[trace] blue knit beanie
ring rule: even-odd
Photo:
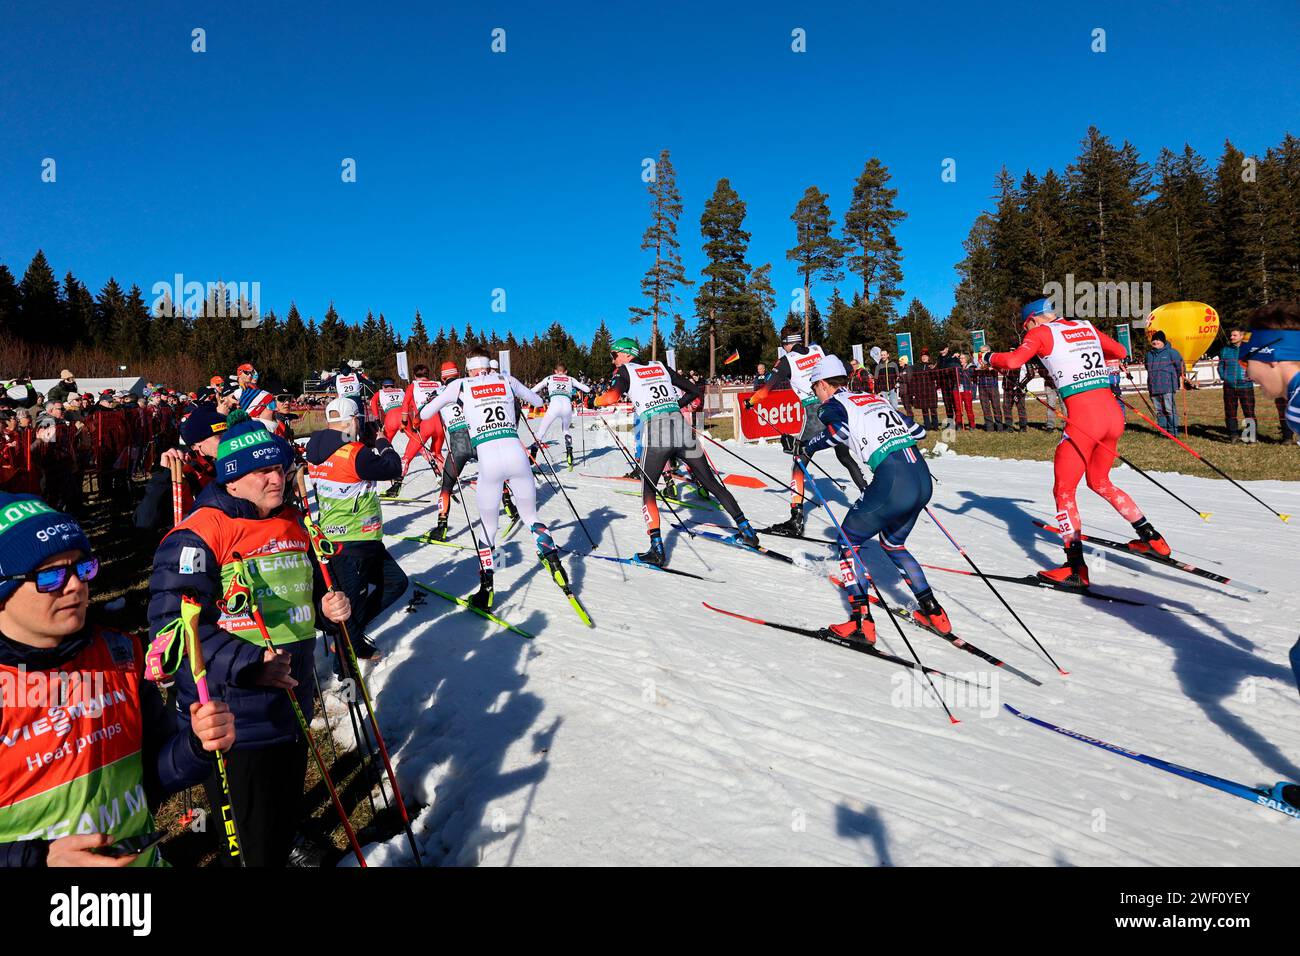
[[[36,496],[0,493],[0,579],[29,573],[56,554],[71,550],[83,551],[87,556],[92,553],[91,545],[83,530],[73,517],[59,512]],[[0,580],[0,601],[6,600],[24,583],[17,580]]]

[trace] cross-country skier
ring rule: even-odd
[[[534,431],[535,443],[530,449],[530,454],[536,455],[540,443],[544,442],[553,422],[559,420],[565,445],[566,460],[571,469],[574,465],[571,429],[573,410],[572,404],[576,390],[587,394],[591,390],[576,379],[568,377],[566,365],[558,362],[553,373],[534,386],[534,391],[540,394],[544,388],[547,392],[547,411],[538,428]]]
[[[443,448],[445,432],[442,415],[436,415],[427,420],[420,419],[419,410],[442,388],[442,381],[431,377],[428,365],[418,364],[413,370],[413,377],[405,392],[402,422],[407,434],[408,441],[403,456],[403,475],[405,475],[412,460],[431,442],[431,452],[439,469],[443,464]],[[450,381],[458,375],[457,366],[451,362],[445,362],[441,370],[442,379]]]
[[[447,540],[451,498],[456,489],[460,476],[468,462],[476,456],[470,441],[468,423],[464,416],[463,404],[460,400],[444,404],[435,415],[423,416],[423,409],[434,399],[430,398],[416,411],[416,417],[421,423],[421,433],[424,433],[424,423],[437,418],[444,428],[446,451],[444,458],[437,525],[422,537],[429,542]],[[459,371],[454,362],[443,362],[441,369],[443,383],[433,396],[440,395],[451,382],[458,379]]]
[[[1025,338],[1015,351],[994,353],[988,357],[993,368],[1014,371],[1036,357],[1046,369],[1049,380],[1064,401],[1067,422],[1054,456],[1056,523],[1062,532],[1067,562],[1061,567],[1038,574],[1051,583],[1073,587],[1088,587],[1089,577],[1083,554],[1080,519],[1075,494],[1080,479],[1086,475],[1087,486],[1110,503],[1133,526],[1139,537],[1127,545],[1134,551],[1169,556],[1171,548],[1141,512],[1133,498],[1110,482],[1110,472],[1125,425],[1124,416],[1110,391],[1106,359],[1125,359],[1126,349],[1085,320],[1056,317],[1049,298],[1038,298],[1025,304],[1020,312]]]
[[[634,414],[642,424],[642,446],[641,465],[643,512],[650,540],[650,550],[636,556],[641,561],[663,567],[668,563],[661,536],[659,515],[654,484],[670,459],[675,457],[685,462],[698,484],[719,502],[736,523],[739,540],[755,548],[759,544],[757,535],[730,491],[717,477],[680,410],[702,395],[697,386],[676,371],[657,361],[641,363],[634,360],[641,348],[634,338],[622,337],[613,343],[611,355],[616,371],[609,389],[594,400],[598,407],[613,404],[625,396],[632,402]]]
[[[771,392],[788,387],[794,390],[800,401],[803,412],[803,427],[797,439],[805,446],[822,430],[816,414],[817,399],[811,387],[810,376],[825,354],[820,345],[802,345],[802,333],[797,327],[788,326],[782,341],[784,352],[766,384],[758,389],[746,402],[750,408],[759,403]],[[792,464],[791,483],[794,490],[789,519],[768,529],[776,534],[802,535],[805,521],[804,504],[808,499],[804,492],[804,472],[797,462]],[[861,470],[847,449],[836,445],[835,454],[861,492],[867,486]],[[803,456],[804,465],[810,460]]]
[[[912,613],[918,623],[944,634],[952,632],[949,619],[937,600],[919,564],[906,548],[906,539],[932,495],[932,478],[925,462],[916,449],[916,440],[925,436],[925,429],[895,409],[883,396],[848,391],[848,373],[840,359],[832,355],[824,357],[809,375],[809,384],[821,405],[817,413],[824,428],[803,448],[794,436],[783,436],[783,442],[794,455],[810,455],[828,447],[849,449],[875,476],[843,519],[841,528],[850,546],[859,552],[877,534],[881,545],[915,595],[919,608]],[[858,579],[853,553],[841,543],[842,585],[849,593],[851,616],[847,622],[832,625],[829,630],[842,637],[875,643],[875,626],[870,613],[867,583]]]
[[[537,519],[536,492],[529,460],[518,435],[516,399],[538,408],[543,404],[541,398],[512,376],[490,370],[487,355],[476,349],[467,358],[468,377],[451,381],[421,411],[421,418],[428,419],[449,405],[460,403],[470,444],[479,458],[479,475],[476,488],[478,509],[485,537],[480,543],[480,589],[470,600],[477,607],[490,608],[493,601],[493,555],[505,482],[511,482],[515,504],[522,519],[528,523],[535,537],[539,556],[557,582],[567,584],[556,546],[545,525]],[[453,463],[449,459],[446,472],[453,471]],[[448,423],[448,433],[454,435],[454,426]],[[444,504],[442,523],[448,506]]]
[[[384,378],[379,388],[370,399],[369,408],[369,419],[381,423],[383,436],[390,444],[402,426],[405,391],[397,387],[392,378]],[[393,498],[400,493],[404,477],[404,472],[382,493],[382,497]]]

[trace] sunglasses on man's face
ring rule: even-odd
[[[84,582],[90,581],[97,575],[99,568],[99,558],[92,557],[81,561],[48,567],[20,575],[2,576],[0,580],[17,580],[35,583],[38,593],[56,593],[62,591],[68,580],[69,573],[74,570],[78,578]]]

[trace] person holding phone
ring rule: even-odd
[[[182,730],[154,685],[144,679],[144,652],[136,637],[87,622],[90,585],[100,566],[79,523],[34,496],[0,494],[0,736],[7,746],[0,768],[0,867],[163,865],[151,811],[164,797],[202,782],[214,772],[213,751],[234,745],[236,724],[228,707],[219,701],[189,707],[190,726]]]

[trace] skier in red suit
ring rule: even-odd
[[[1110,503],[1133,526],[1139,537],[1128,544],[1133,551],[1170,555],[1169,545],[1147,520],[1131,497],[1110,481],[1110,471],[1117,453],[1117,443],[1125,428],[1124,417],[1109,388],[1109,373],[1105,360],[1126,358],[1126,349],[1085,320],[1057,318],[1047,297],[1026,303],[1020,314],[1026,334],[1020,346],[1011,352],[992,353],[989,365],[998,370],[1016,370],[1036,357],[1046,369],[1048,378],[1064,400],[1067,422],[1054,457],[1056,520],[1064,541],[1067,562],[1060,568],[1039,572],[1040,577],[1060,586],[1087,587],[1090,581],[1083,555],[1080,520],[1075,495],[1079,480],[1086,475],[1087,486]]]

